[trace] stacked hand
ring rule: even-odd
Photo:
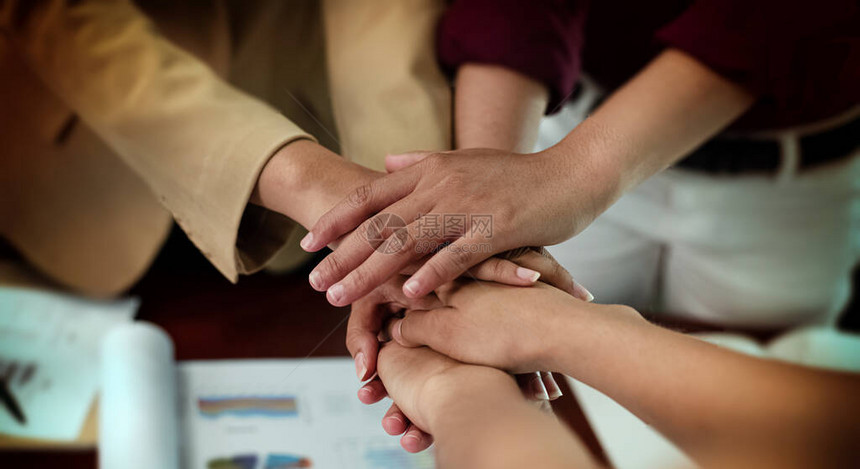
[[[522,155],[487,149],[459,150],[456,155],[419,153],[387,157],[387,167],[394,172],[360,187],[318,220],[301,244],[304,249],[313,252],[339,240],[338,248],[314,269],[309,278],[311,285],[319,291],[326,291],[330,303],[340,306],[349,304],[362,297],[395,274],[428,257],[403,286],[404,294],[410,298],[419,298],[462,275],[470,268],[495,254],[525,246],[545,246],[566,240],[586,226],[602,207],[589,190],[572,182],[569,159],[553,157],[547,154]],[[380,229],[379,220],[402,220],[405,225],[386,232]],[[368,241],[368,233],[375,235],[383,233],[385,250]]]
[[[434,293],[416,300],[403,295],[402,286],[407,276],[398,274],[388,280],[365,297],[353,303],[347,331],[347,346],[355,361],[357,376],[363,381],[374,377],[377,370],[378,337],[383,330],[383,325],[407,310],[419,311],[440,308],[445,306]],[[469,271],[476,285],[506,284],[517,290],[535,284],[537,277],[564,290],[568,296],[581,289],[567,272],[544,249],[528,248],[513,251],[488,259]],[[537,400],[551,400],[561,396],[561,392],[551,373],[540,371],[536,368],[516,377],[526,398]],[[379,380],[371,380],[359,393],[359,398],[366,403],[374,403],[385,396],[385,389]],[[404,446],[411,451],[423,450],[433,440],[416,427],[410,429],[409,437],[404,439]],[[395,404],[386,417],[386,430],[395,435],[406,431],[406,420]],[[518,274],[525,270],[527,275]]]
[[[432,362],[437,362],[436,354],[444,355],[447,366],[469,364],[479,365],[512,373],[529,373],[537,370],[562,369],[556,358],[560,355],[554,347],[564,342],[558,331],[566,330],[563,325],[580,321],[584,324],[593,324],[595,315],[605,318],[608,324],[645,321],[633,310],[623,306],[596,305],[574,298],[567,293],[543,283],[528,288],[473,281],[458,281],[438,288],[435,301],[439,306],[429,310],[408,310],[402,318],[395,318],[387,323],[385,336],[391,338],[397,352],[388,354],[391,344],[383,345],[378,364],[379,376],[359,390],[359,396],[364,403],[374,403],[389,394],[396,402],[383,419],[383,427],[389,434],[404,434],[401,443],[409,451],[423,450],[432,443],[432,437],[423,431],[433,429],[422,425],[426,420],[415,402],[400,400],[401,389],[420,389],[426,377],[416,377],[417,383],[406,384],[404,375],[417,375],[417,371],[398,373],[390,370],[402,369],[399,364],[386,363],[391,354],[400,357],[408,355],[402,348],[432,349],[437,354],[415,353],[408,356],[423,357]],[[475,373],[477,366],[465,367]]]
[[[347,334],[347,347],[355,360],[357,375],[362,381],[370,378],[375,373],[378,344],[378,336],[386,319],[405,310],[425,310],[442,306],[435,294],[412,299],[403,293],[402,287],[406,279],[406,275],[396,274],[363,298],[353,303]],[[468,278],[489,282],[521,287],[534,285],[538,278],[572,295],[589,296],[572,278],[545,250],[528,248],[509,252],[504,255],[488,259],[468,271]],[[408,275],[410,269],[403,272]]]
[[[454,158],[436,154],[423,163],[424,153],[388,158],[388,170],[402,170],[387,176],[360,172],[360,184],[351,197],[318,220],[303,244],[306,249],[315,250],[327,245],[337,246],[335,252],[311,273],[310,282],[318,291],[326,290],[329,301],[336,305],[354,304],[347,333],[347,345],[355,360],[357,374],[362,381],[372,378],[377,370],[378,337],[388,319],[407,310],[423,311],[445,307],[432,292],[436,285],[464,274],[471,278],[508,285],[519,289],[535,284],[538,278],[586,301],[590,300],[590,294],[580,286],[542,249],[517,247],[559,242],[578,230],[561,196],[566,190],[552,185],[545,174],[560,174],[564,168],[551,169],[556,160],[545,157],[506,154],[507,161],[499,161],[499,152],[490,150],[462,151]],[[453,234],[444,232],[422,237],[420,222],[392,227],[380,222],[392,217],[374,217],[350,234],[341,236],[352,228],[348,221],[368,216],[381,209],[363,195],[380,191],[395,191],[410,181],[414,184],[406,198],[396,203],[408,207],[406,212],[386,211],[407,219],[416,218],[409,210],[420,212],[432,211],[444,217],[447,210],[464,212],[456,207],[476,207],[475,215],[490,215],[489,224],[477,237],[471,236],[472,218],[467,215],[460,231]],[[561,394],[550,372],[541,374],[537,367],[518,379],[526,395],[534,399],[553,399]],[[366,402],[381,398],[385,391],[376,379],[364,388],[359,397]],[[423,292],[408,286],[427,271],[438,274]],[[333,285],[328,278],[339,272],[353,270],[345,280]],[[558,222],[548,230],[539,225],[540,219],[549,214]],[[412,432],[418,442],[416,450],[431,440],[416,428]],[[333,225],[319,236],[313,235],[333,219],[346,220],[346,224]],[[405,422],[405,418],[395,406],[387,420]],[[478,170],[481,179],[461,184],[469,173]],[[295,219],[309,219],[318,208],[305,203],[309,208],[306,218],[291,214]],[[343,208],[360,210],[355,214],[337,215]],[[259,190],[259,198],[265,203],[267,192]],[[379,204],[391,197],[380,192]],[[430,205],[422,203],[438,196],[439,201]],[[515,190],[493,190],[522,187],[520,196]],[[438,194],[437,181],[446,190]],[[520,237],[510,234],[530,230]],[[503,207],[497,213],[490,209],[495,206]],[[423,251],[417,243],[420,237],[424,244]],[[534,202],[522,199],[527,196],[534,198]],[[459,260],[454,265],[445,259]],[[532,230],[519,229],[528,224]]]
[[[426,348],[407,348],[390,342],[381,349],[379,376],[385,382],[388,394],[398,404],[392,406],[383,419],[383,428],[391,435],[402,435],[401,444],[407,451],[416,452],[426,449],[434,440],[428,432],[436,431],[434,420],[446,406],[446,400],[461,399],[465,388],[479,392],[489,389],[498,392],[515,389],[515,382],[509,375],[496,369],[466,365]],[[385,396],[385,391],[380,387],[373,396],[374,402]],[[377,386],[381,381],[375,380]]]

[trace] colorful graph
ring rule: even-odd
[[[296,396],[274,396],[223,396],[198,398],[197,402],[198,410],[201,416],[211,418],[216,418],[228,415],[242,417],[260,417],[275,418],[294,417],[298,415]]]
[[[245,455],[238,455],[228,458],[217,458],[208,461],[207,465],[208,469],[256,469],[258,458],[255,454],[249,454]]]
[[[306,468],[313,467],[310,458],[305,457],[281,454],[268,454],[264,468],[267,469],[283,469]]]
[[[417,454],[409,453],[397,446],[389,447],[372,447],[367,449],[364,456],[366,467],[371,467],[375,469],[431,469],[435,467],[434,457],[432,451],[428,450]]]

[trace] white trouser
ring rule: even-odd
[[[696,319],[727,326],[780,327],[805,323],[832,324],[846,305],[851,293],[851,271],[860,256],[860,151],[838,163],[803,172],[783,172],[779,177],[759,175],[716,176],[673,168],[652,177],[620,199],[581,234],[566,242],[548,249],[558,261],[594,294],[597,302],[627,304],[642,310]],[[558,133],[559,125],[541,127]],[[544,142],[553,139],[542,135]]]

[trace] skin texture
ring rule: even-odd
[[[860,458],[856,449],[856,436],[860,430],[860,405],[855,397],[860,393],[860,375],[819,370],[743,355],[648,323],[628,306],[588,304],[545,285],[516,290],[506,286],[460,283],[440,290],[437,294],[444,307],[429,311],[413,311],[389,325],[391,338],[401,346],[420,347],[425,345],[454,359],[519,372],[540,369],[559,370],[603,392],[662,433],[705,467],[830,467],[849,466]]]
[[[310,140],[300,140],[287,145],[274,154],[262,171],[251,197],[250,202],[283,214],[309,228],[325,213],[347,194],[383,175],[348,161]],[[585,295],[566,271],[547,253],[539,251],[540,255],[521,254],[514,256],[501,256],[475,266],[467,273],[472,277],[512,285],[526,286],[533,285],[542,274],[545,280],[574,294]],[[380,285],[398,273],[413,273],[421,267],[423,260],[418,261],[383,279]],[[387,290],[380,293],[377,297],[401,302],[401,306],[407,306],[405,299],[414,300],[403,295],[392,296]],[[362,231],[353,238],[368,248],[373,249]],[[313,273],[310,278],[312,287],[315,283]],[[415,305],[424,304],[419,301]],[[333,247],[340,243],[334,242]]]
[[[347,193],[382,175],[344,160],[337,155],[310,141],[300,141],[286,146],[273,157],[264,169],[251,201],[284,214],[308,227]],[[378,336],[384,319],[402,309],[428,307],[433,304],[431,297],[409,298],[402,293],[403,280],[398,274],[390,277],[366,296],[354,304],[348,325],[347,345],[356,362],[356,372],[360,380],[367,380],[375,373]],[[491,258],[471,268],[467,274],[472,278],[514,285],[526,286],[534,284],[538,277],[571,293],[586,298],[589,294],[571,278],[569,274],[543,250],[527,250],[517,255],[504,258]],[[519,105],[514,109],[496,109],[507,115],[520,115],[522,110],[532,109],[525,113],[531,121],[520,123],[519,128],[527,129],[538,121],[545,105],[544,91],[541,86],[519,75],[496,69],[493,74],[501,71],[502,78],[493,80],[497,90],[524,98],[515,102],[535,101],[537,105]],[[519,142],[528,137],[514,131],[515,126],[509,125],[502,128],[494,126],[472,126],[472,130],[463,134],[464,141],[499,139],[502,134]],[[524,382],[524,389],[530,390],[537,399],[555,399],[562,393],[550,374]],[[492,77],[479,66],[476,74],[464,69],[465,80],[459,82],[466,88],[481,90],[475,83]],[[405,266],[401,273],[414,273],[420,266],[420,260],[413,266]],[[461,116],[460,123],[472,122],[477,120]],[[483,96],[482,102],[499,96]],[[339,305],[329,292],[329,301]],[[310,284],[316,283],[312,274]],[[360,240],[370,247],[366,239]],[[510,145],[506,141],[499,145]]]
[[[404,285],[404,293],[411,298],[418,298],[461,275],[468,268],[495,253],[523,246],[541,246],[559,243],[578,233],[628,189],[672,163],[730,123],[752,105],[754,96],[679,51],[667,50],[612,96],[590,117],[559,144],[543,152],[527,156],[501,149],[468,149],[439,153],[413,153],[388,157],[387,167],[400,169],[355,191],[318,221],[301,245],[312,252],[345,235],[341,248],[321,262],[314,271],[319,289],[337,289],[336,304],[347,304],[366,294],[394,273],[426,254],[415,249],[423,220],[417,214],[493,214],[493,237],[482,241],[491,247],[484,251],[469,249],[477,240],[454,233],[429,239],[434,244],[450,243],[449,248],[438,251]],[[353,230],[366,228],[369,217],[378,212],[391,213],[411,222],[401,235],[403,248],[395,254],[382,256],[362,244]]]
[[[325,213],[347,194],[370,182],[380,178],[382,174],[348,161],[312,141],[300,140],[287,145],[274,154],[262,171],[251,197],[250,202],[283,214],[309,228]],[[468,273],[471,277],[513,285],[528,286],[534,284],[540,276],[550,283],[577,295],[585,295],[567,272],[545,251],[537,250],[539,255],[520,253],[516,255],[504,255],[475,266]],[[419,259],[416,263],[404,266],[400,272],[411,274],[421,267],[423,260]],[[372,249],[363,232],[355,237],[368,248]],[[313,274],[310,279],[313,287],[315,282]],[[340,243],[334,242],[333,247]]]
[[[311,140],[298,140],[283,147],[271,157],[259,176],[257,184],[251,197],[250,202],[283,214],[305,227],[313,226],[320,216],[353,190],[383,176],[383,174],[350,162]]]
[[[410,349],[392,343],[383,347],[380,356],[379,375],[385,382],[391,396],[399,405],[398,412],[404,413],[415,426],[427,429],[435,436],[438,466],[444,468],[490,467],[499,468],[539,467],[544,468],[596,467],[584,447],[552,416],[535,408],[524,400],[513,378],[497,369],[462,364],[423,347]],[[414,434],[399,427],[385,427],[392,434],[404,433],[400,443],[409,450],[416,443]]]
[[[482,64],[465,64],[458,69],[455,84],[455,145],[457,149],[480,148],[491,148],[520,153],[530,153],[535,144],[539,124],[548,103],[549,92],[542,84],[522,74],[502,67]]]
[[[502,67],[482,64],[465,64],[458,69],[455,81],[455,147],[459,149],[484,147],[516,152],[528,152],[534,147],[539,123],[547,106],[548,92],[542,84],[526,76]],[[358,363],[369,362],[368,373],[373,373],[376,359],[378,317],[391,313],[379,308],[373,309],[374,300],[365,298],[353,302],[353,316],[357,322],[364,320],[365,330],[357,328],[348,333],[348,341],[361,342],[359,355],[350,347],[360,374],[363,369]],[[537,251],[530,249],[516,256],[517,264],[541,272],[543,281],[557,286],[585,300],[590,300],[591,294],[578,284],[542,249]],[[550,372],[535,372],[516,377],[523,393],[537,400],[550,400],[561,396],[561,391]],[[399,428],[406,419],[393,404],[388,416],[382,421],[385,427]],[[486,273],[476,272],[476,268],[471,268],[468,276],[484,280],[490,280]],[[416,431],[419,442],[428,444],[433,438]],[[494,257],[478,265],[486,272]],[[364,399],[375,399],[376,393],[362,393]],[[397,284],[402,288],[405,278],[397,279]],[[421,446],[404,445],[409,451]],[[404,439],[404,443],[411,443],[410,439]],[[392,278],[385,283],[391,286]],[[397,167],[389,167],[392,172]]]
[[[416,299],[410,298],[403,294],[402,286],[408,275],[396,274],[368,295],[353,303],[347,330],[347,346],[351,354],[355,358],[357,374],[360,380],[368,380],[376,372],[376,356],[378,348],[378,337],[384,322],[405,309],[426,309],[440,304],[434,294]],[[530,272],[539,273],[543,282],[554,285],[569,294],[587,300],[590,295],[584,288],[576,283],[567,271],[563,268],[543,249],[520,250],[507,260],[499,258],[490,258],[469,271],[468,278],[492,282],[502,281],[508,285],[527,286],[534,285],[534,280],[516,282],[517,276],[515,270],[525,268]],[[559,392],[555,383],[548,383],[555,394]],[[559,395],[548,395],[553,399]]]
[[[272,157],[262,171],[250,201],[287,216],[306,227],[310,226],[348,192],[383,175],[348,161],[310,140],[300,140],[285,146]],[[355,305],[349,319],[346,345],[356,360],[356,373],[361,381],[369,379],[375,372],[378,345],[377,336],[381,331],[383,321],[393,313],[409,308],[425,308],[434,306],[432,297],[408,298],[402,292],[402,277],[395,275],[388,279]],[[548,282],[576,295],[581,289],[564,269],[544,251],[526,250],[514,255],[491,258],[472,268],[469,273],[471,277],[488,281],[521,286],[533,285],[541,275]],[[524,388],[533,399],[553,399],[561,396],[561,392],[550,373],[524,383]],[[404,268],[405,273],[412,273],[420,267],[419,263]]]

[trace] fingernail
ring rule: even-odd
[[[406,293],[414,297],[418,293],[420,286],[418,280],[410,279],[404,284],[403,288]]]
[[[388,433],[393,435],[400,433],[400,429],[406,426],[405,423],[401,417],[395,414],[384,417],[382,424],[384,430]]]
[[[563,394],[559,387],[557,385],[553,386],[550,386],[548,390],[547,391],[550,400],[554,400],[559,398],[563,396]]]
[[[317,291],[321,291],[322,289],[320,286],[321,275],[320,273],[316,271],[312,271],[309,275],[309,282],[312,287]]]
[[[310,251],[312,246],[313,240],[313,233],[309,232],[303,237],[303,238],[300,242],[300,246],[306,251]]]
[[[574,289],[577,294],[576,296],[583,300],[587,302],[591,302],[594,300],[594,296],[583,286],[574,280]]]
[[[363,381],[365,376],[367,372],[367,366],[364,352],[359,352],[355,357],[355,364],[357,376],[360,381]]]
[[[533,391],[535,398],[541,400],[549,400],[550,398],[545,387],[541,378],[537,373],[532,380]]]
[[[344,287],[340,284],[335,284],[328,289],[327,293],[327,297],[330,303],[336,306],[340,306],[340,302],[343,296],[344,291]]]
[[[526,268],[522,267],[516,267],[516,275],[520,278],[529,281],[533,283],[537,281],[540,277],[540,273],[531,269]]]
[[[393,325],[391,329],[392,333],[392,339],[399,344],[403,344],[402,331],[402,319],[397,319]]]
[[[358,391],[359,399],[362,403],[364,403],[364,399],[362,399],[362,396],[369,398],[372,396],[372,392],[368,385],[366,385],[361,387]]]

